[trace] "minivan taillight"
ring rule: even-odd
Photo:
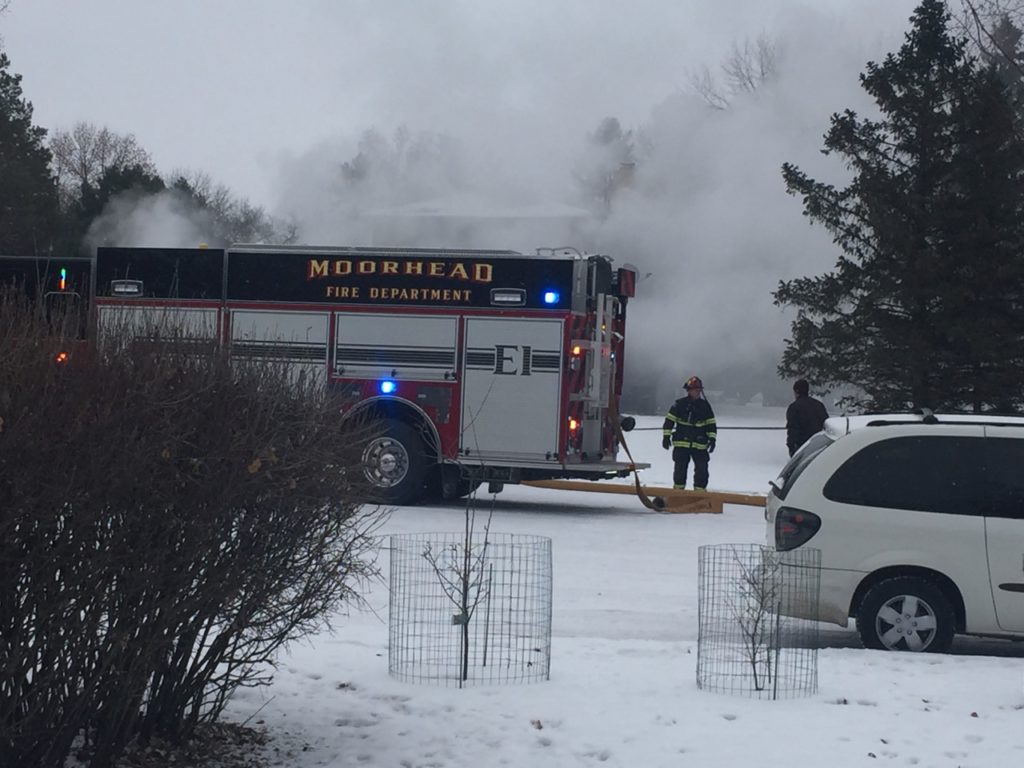
[[[821,518],[813,513],[789,507],[782,506],[778,511],[775,518],[775,543],[777,551],[786,551],[794,549],[806,543],[817,533],[821,525]]]

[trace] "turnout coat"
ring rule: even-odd
[[[671,438],[672,447],[706,451],[717,438],[716,420],[710,404],[703,398],[692,398],[685,396],[675,401],[667,413],[663,426],[663,435]]]

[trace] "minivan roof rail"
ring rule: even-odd
[[[933,411],[928,408],[921,408],[914,411],[922,415],[922,422],[928,424],[938,423],[938,420]]]
[[[949,424],[979,426],[1010,426],[1019,427],[1024,426],[1024,416],[1009,414],[984,413],[978,414],[942,414],[941,418],[928,409],[921,409],[921,411],[906,415],[894,414],[880,415],[876,418],[865,421],[864,426],[870,427],[919,424]]]

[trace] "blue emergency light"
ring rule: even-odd
[[[557,291],[549,290],[544,292],[543,297],[544,303],[550,305],[558,303],[560,299],[560,295]]]
[[[379,392],[386,395],[394,393],[397,387],[396,381],[389,379],[384,379],[379,384]]]

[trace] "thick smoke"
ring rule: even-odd
[[[650,409],[671,398],[687,375],[700,374],[708,388],[743,401],[759,394],[768,402],[785,402],[790,388],[774,374],[793,315],[773,305],[771,294],[780,280],[829,271],[839,255],[823,228],[808,226],[800,200],[786,194],[780,171],[783,162],[793,162],[816,177],[842,184],[846,172],[838,159],[822,157],[820,150],[830,114],[848,108],[871,114],[872,105],[856,79],[867,60],[881,56],[884,51],[849,38],[845,26],[826,16],[803,15],[778,31],[779,71],[756,91],[736,96],[727,110],[713,110],[693,95],[675,94],[656,107],[645,127],[652,152],[638,167],[635,183],[599,228],[596,239],[603,249],[626,256],[651,276],[640,285],[641,297],[632,306],[630,345],[631,384],[647,392],[638,407]]]
[[[529,251],[538,246],[575,244],[638,266],[641,279],[638,298],[631,305],[627,384],[633,409],[659,412],[689,374],[701,374],[710,393],[743,401],[759,396],[772,403],[786,400],[789,387],[774,372],[793,316],[772,304],[771,294],[780,280],[828,271],[838,255],[827,234],[803,218],[800,201],[786,194],[779,169],[784,161],[794,162],[814,176],[841,183],[845,173],[839,161],[819,153],[831,113],[849,108],[868,114],[873,107],[857,82],[864,65],[898,46],[905,24],[866,36],[861,23],[826,12],[798,8],[776,18],[776,27],[761,31],[778,49],[777,72],[757,89],[732,96],[727,110],[714,109],[687,87],[667,94],[633,125],[622,124],[633,144],[635,167],[604,207],[581,189],[580,164],[593,163],[591,139],[598,124],[569,123],[557,135],[531,130],[549,122],[519,123],[496,130],[414,134],[403,128],[390,135],[371,134],[322,145],[283,164],[281,193],[306,242],[400,246],[510,248]],[[364,177],[353,180],[351,170],[365,160]]]
[[[31,89],[39,123],[59,127],[84,118],[134,132],[160,164],[200,167],[283,219],[299,222],[298,241],[314,244],[509,248],[572,245],[609,254],[648,273],[631,308],[627,379],[633,402],[660,412],[685,376],[698,373],[717,397],[785,397],[788,386],[774,375],[792,317],[772,304],[771,293],[780,279],[821,273],[834,266],[837,252],[821,229],[808,226],[799,201],[784,194],[780,164],[792,161],[813,176],[842,182],[841,162],[819,154],[830,113],[847,108],[871,111],[857,80],[866,63],[898,48],[917,0],[679,0],[523,1],[503,5],[467,0],[363,4],[317,2],[301,14],[282,4],[224,0],[216,10],[155,5],[144,14],[103,13],[105,34],[119,38],[118,50],[108,57],[80,33],[98,18],[93,5],[38,0],[10,15],[5,38]],[[120,200],[93,232],[95,242],[151,245],[196,244],[208,231],[170,196],[152,202]],[[727,110],[713,110],[690,89],[690,75],[706,65],[713,73],[734,44],[764,37],[780,50],[776,74],[755,91],[733,96]],[[594,193],[595,172],[615,175],[590,140],[610,116],[632,140],[634,164],[605,199]],[[132,59],[155,62],[154,67],[125,67]],[[88,84],[107,83],[104,100]]]
[[[213,230],[212,221],[208,213],[199,209],[188,199],[174,190],[166,190],[153,195],[143,195],[133,192],[123,193],[112,198],[101,215],[91,225],[86,238],[87,251],[93,252],[97,246],[192,248],[202,243],[210,243]]]

